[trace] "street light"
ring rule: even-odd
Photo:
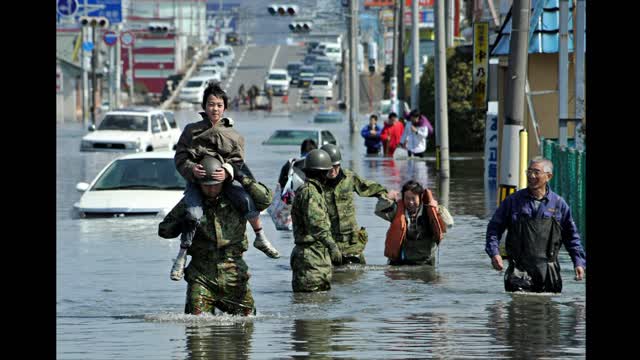
[[[292,32],[297,33],[307,33],[311,31],[313,24],[313,22],[309,21],[300,21],[298,22],[293,22],[289,24],[289,28]]]

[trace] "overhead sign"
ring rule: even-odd
[[[115,32],[111,31],[106,31],[104,34],[103,38],[106,45],[111,46],[115,45],[117,42],[118,38]]]
[[[57,12],[59,16],[63,16],[65,17],[72,16],[76,13],[78,9],[78,5],[77,0],[57,0]]]
[[[126,46],[130,46],[134,43],[135,39],[134,34],[128,31],[125,31],[120,35],[120,39],[122,43],[122,45]]]
[[[107,18],[110,24],[117,24],[122,22],[122,0],[83,0],[79,2],[76,0],[57,0],[57,22],[60,23],[62,19],[72,16],[77,22],[79,16],[102,16]],[[75,12],[73,10],[75,2]]]
[[[393,7],[396,0],[364,0],[364,8],[368,8]],[[419,0],[419,7],[434,7],[434,0]],[[412,4],[412,0],[405,0],[405,7],[410,7]]]
[[[475,22],[473,28],[474,35],[473,50],[473,105],[476,110],[483,110],[487,108],[487,90],[488,68],[489,60],[488,56],[489,30],[489,22]]]

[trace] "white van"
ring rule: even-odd
[[[188,79],[186,83],[180,91],[179,96],[179,100],[188,102],[193,103],[201,103],[204,93],[204,91],[209,84],[210,83],[215,83],[220,82],[208,76],[195,76]]]
[[[340,45],[336,43],[323,43],[324,45],[323,50],[326,56],[331,59],[334,63],[339,64],[343,63],[342,62],[342,50]]]

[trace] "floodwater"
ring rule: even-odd
[[[394,160],[365,157],[361,137],[350,138],[347,123],[324,126],[335,134],[342,145],[344,166],[391,189],[399,190],[404,181],[415,179],[432,187],[441,202],[447,202],[455,221],[440,248],[437,268],[388,266],[383,255],[384,239],[388,224],[373,215],[375,199],[356,197],[358,223],[368,229],[369,241],[365,253],[368,265],[336,270],[331,291],[311,294],[293,294],[289,258],[293,244],[292,233],[276,230],[268,215],[262,218],[267,235],[284,256],[271,260],[252,246],[245,255],[251,274],[250,284],[258,311],[256,316],[242,318],[225,315],[195,316],[183,314],[186,282],[169,280],[169,271],[179,246],[179,239],[162,239],[157,236],[158,217],[94,219],[71,219],[71,208],[81,195],[74,189],[77,182],[91,180],[103,166],[118,154],[79,153],[80,138],[86,133],[81,124],[60,124],[57,135],[57,358],[62,359],[221,359],[365,358],[386,359],[428,358],[446,359],[455,358],[585,358],[585,282],[574,282],[571,260],[564,249],[560,255],[564,292],[556,296],[511,295],[504,292],[502,274],[491,269],[489,257],[484,252],[484,234],[492,210],[484,191],[482,159],[472,156],[452,156],[450,184],[438,184],[433,161]],[[261,144],[274,129],[285,127],[313,127],[310,113],[230,113],[247,142],[246,160],[257,179],[274,188],[280,168],[288,158],[298,154],[298,147],[280,148]],[[176,112],[181,126],[198,118],[195,109]],[[448,199],[438,196],[448,187]]]

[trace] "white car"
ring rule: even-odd
[[[265,78],[264,88],[266,90],[270,88],[273,90],[273,95],[288,95],[289,85],[291,78],[288,73],[286,69],[272,69]]]
[[[333,99],[333,84],[329,78],[325,77],[314,77],[311,83],[309,93],[310,98],[316,98]]]
[[[102,169],[91,183],[79,182],[75,188],[83,193],[79,201],[74,204],[74,215],[81,218],[92,217],[110,217],[140,215],[162,215],[168,213],[182,198],[186,182],[175,168],[173,151],[133,154],[122,156],[114,160]]]
[[[197,76],[207,76],[214,80],[218,81],[218,82],[222,81],[222,71],[221,73],[219,66],[214,66],[209,65],[205,66],[201,66],[196,75]]]
[[[343,63],[342,62],[342,52],[341,47],[339,44],[333,43],[326,43],[322,44],[324,45],[323,49],[325,56],[326,56],[331,59],[334,63],[339,64]]]
[[[168,110],[164,110],[163,112],[167,121],[169,125],[169,129],[171,136],[173,145],[172,149],[175,150],[180,137],[182,133],[181,129],[177,123],[173,112]]]
[[[194,103],[201,103],[204,93],[204,91],[210,83],[220,82],[209,76],[195,76],[191,77],[181,89],[178,97],[180,101],[184,101]]]
[[[172,136],[171,129],[163,111],[150,108],[125,108],[107,112],[97,128],[92,125],[89,129],[90,133],[84,136],[81,141],[80,150],[84,152],[97,151],[113,151],[144,152],[163,148],[172,149],[177,142]]]
[[[235,55],[232,48],[231,47],[223,46],[219,46],[211,52],[209,58],[221,56],[227,63],[227,64],[231,64],[235,57]]]
[[[301,143],[306,139],[313,139],[319,147],[329,143],[340,146],[334,135],[330,131],[319,128],[286,128],[284,129],[276,129],[269,138],[261,143],[264,145],[291,146],[296,146],[299,148]]]

